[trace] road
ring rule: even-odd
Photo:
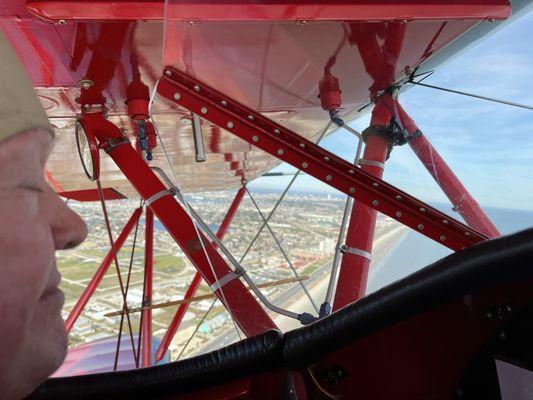
[[[307,312],[317,315],[309,300],[302,290],[300,284],[293,284],[278,296],[270,300],[275,304],[298,313]],[[405,227],[399,226],[385,233],[375,240],[373,247],[373,264],[380,268],[371,269],[371,273],[383,273],[383,268],[379,265],[381,260],[391,249],[398,240],[403,236],[406,231]],[[318,269],[304,282],[318,308],[324,300],[329,280],[331,265],[332,260],[328,260]],[[194,354],[209,352],[228,345],[239,340],[233,326],[223,331],[214,339],[194,352]],[[269,313],[280,330],[284,332],[301,327],[301,322],[278,314]]]
[[[316,315],[316,312],[308,298],[304,293],[299,283],[286,285],[286,290],[269,299],[272,303],[297,313],[306,312]],[[318,308],[324,300],[326,291],[330,276],[332,259],[330,259],[322,264],[308,279],[303,282],[310,293]],[[203,353],[215,350],[235,342],[239,340],[233,324],[228,328],[217,334],[215,338],[205,345],[193,352],[193,354]],[[281,331],[285,332],[302,326],[299,321],[292,319],[270,312],[269,314]],[[93,324],[103,331],[108,331],[110,327],[108,321],[102,321],[92,320]],[[374,245],[376,255],[383,249],[380,244],[389,233],[387,233],[376,240],[375,247]],[[116,293],[117,287],[111,286],[100,291],[106,293]],[[85,287],[79,282],[63,278],[66,282]],[[100,300],[111,308],[115,307],[116,305],[106,300]],[[133,288],[137,284],[142,288],[142,282],[133,282],[129,285]],[[154,324],[163,328],[166,327],[154,320]],[[112,274],[108,279],[117,279]],[[187,274],[185,270],[179,274]]]

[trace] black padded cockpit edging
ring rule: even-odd
[[[533,277],[533,228],[516,234],[487,241],[460,252],[452,254],[341,309],[331,315],[308,326],[284,334],[283,347],[284,364],[291,368],[304,367],[316,362],[326,355],[340,349],[353,341],[378,331],[451,299],[470,293],[481,288],[527,276]]]
[[[100,398],[105,392],[106,398],[135,398],[142,395],[152,398],[169,393],[178,393],[211,386],[254,374],[277,369],[281,363],[282,334],[276,330],[271,330],[263,334],[246,339],[209,353],[181,361],[143,369],[59,378],[49,379],[32,394],[29,399],[64,399]]]
[[[248,376],[274,370],[282,366],[301,368],[316,362],[326,355],[342,348],[352,342],[449,300],[495,284],[524,277],[533,277],[533,228],[513,235],[488,241],[442,259],[310,325],[287,333],[283,336],[277,331],[270,331],[200,356],[151,368],[119,372],[51,379],[47,381],[32,394],[31,399],[96,398],[104,394],[109,398],[135,397],[145,393],[153,398],[166,393],[177,393],[196,390]]]

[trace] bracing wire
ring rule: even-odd
[[[177,186],[171,183],[171,187],[176,191],[175,196],[184,206],[192,222],[207,260],[211,269],[213,276],[217,277],[208,253],[205,247],[204,238],[200,233],[198,227],[213,240],[224,253],[234,268],[239,268],[245,272],[241,274],[245,281],[249,284],[253,291],[264,304],[273,311],[291,318],[297,319],[305,324],[311,322],[316,318],[307,313],[297,314],[274,305],[265,297],[246,273],[242,267],[241,262],[237,262],[222,244],[193,210],[189,203],[182,196]],[[177,176],[174,170],[163,141],[160,136],[160,141],[167,161],[175,179],[177,182]],[[330,119],[326,126],[316,141],[317,144],[325,136],[332,122]],[[152,94],[149,109],[150,109],[156,92],[157,82]],[[221,298],[228,309],[228,305],[223,292],[221,289]],[[235,320],[230,312],[237,334],[240,336]],[[277,207],[290,187],[290,185],[284,193],[278,202],[275,207]],[[272,210],[268,218],[272,217],[274,209]],[[293,182],[298,175],[297,173],[291,182]],[[259,232],[254,239],[255,241],[261,232]],[[154,127],[157,134],[157,127],[154,123]],[[262,230],[266,224],[263,224],[260,230]],[[160,171],[164,176],[164,172]]]
[[[149,311],[147,310],[143,310],[140,315],[139,326],[138,342],[137,351],[137,360],[139,363],[140,357],[141,346],[142,340],[142,329],[145,311]],[[146,297],[146,287],[147,275],[146,262],[145,264],[143,278],[143,288],[141,300],[142,301],[141,306],[143,307],[145,306],[144,302]],[[145,258],[146,256],[146,245],[147,245],[145,240]],[[147,223],[147,219],[145,219],[145,227]]]
[[[213,266],[205,245],[203,235],[201,235],[195,222],[192,216],[191,208],[187,200],[183,197],[181,197],[182,202],[194,228],[196,235],[201,245],[204,254],[214,278],[218,280],[219,278]],[[162,135],[159,134],[156,122],[152,117],[151,108],[157,93],[158,80],[154,86],[153,90],[150,97],[149,108],[149,114],[165,156],[165,158],[171,170],[175,183],[179,182],[171,161],[163,141]],[[229,303],[227,301],[224,293],[224,289],[222,286],[219,290],[224,305],[228,311],[239,339],[242,339],[234,317],[230,309]]]
[[[238,263],[242,263],[249,252],[262,232],[266,225],[274,215],[277,209],[296,180],[302,171],[298,170],[292,178],[280,196],[272,209],[266,218],[266,222],[263,222],[258,231],[251,241],[241,257]],[[315,143],[315,144],[319,144],[327,132],[332,123],[330,119],[326,126],[321,133]]]
[[[218,299],[216,297],[212,302],[200,321],[197,325],[195,329],[185,344],[182,348],[178,356],[176,361],[178,361],[181,357],[188,346],[196,334],[210,312]]]
[[[309,300],[312,306],[315,310],[318,315],[319,311],[317,306],[303,281],[300,277],[297,271],[290,260],[287,254],[282,245],[276,236],[270,225],[266,219],[258,204],[250,192],[247,186],[243,185],[250,199],[254,205],[259,214],[277,245],[285,259],[291,270],[297,279],[302,289]]]
[[[314,318],[313,316],[307,313],[298,314],[288,310],[278,307],[270,302],[262,293],[254,282],[247,274],[245,270],[242,266],[233,256],[224,245],[205,223],[189,204],[187,204],[187,210],[192,220],[195,221],[195,229],[197,224],[200,229],[206,234],[211,241],[217,245],[219,250],[225,255],[227,259],[233,266],[235,271],[240,271],[242,278],[251,288],[253,292],[264,305],[272,311],[290,318],[296,319],[303,323],[310,323]],[[179,189],[165,173],[161,168],[156,167],[152,167],[152,170],[156,171],[174,192],[174,196],[182,203],[184,202],[183,197]],[[241,337],[234,319],[233,320],[234,326],[239,337]]]
[[[354,203],[353,197],[347,196],[343,213],[333,260],[332,267],[325,298],[320,311],[320,317],[327,315],[331,312],[331,303],[335,287],[341,256],[341,246],[344,244],[346,227],[348,223],[348,218],[351,214],[353,209]],[[355,135],[358,139],[358,143],[356,153],[354,159],[354,165],[357,166],[360,160],[361,156],[363,142],[361,134],[352,128],[348,129],[347,125],[343,124],[342,127]]]
[[[347,196],[344,209],[335,250],[330,277],[324,301],[320,311],[321,317],[327,315],[331,312],[331,302],[334,292],[338,268],[341,257],[341,247],[344,243],[345,237],[345,232],[349,216],[352,212],[353,206],[353,200],[351,197]]]
[[[239,263],[215,234],[210,229],[207,225],[191,206],[190,209],[192,217],[196,222],[200,228],[225,256],[234,269],[233,272],[238,272],[242,278],[250,287],[253,292],[266,307],[275,312],[291,318],[300,320],[301,316],[288,310],[283,309],[272,304],[262,293],[249,276],[243,266]],[[164,172],[160,168],[154,167],[152,169],[160,174],[170,187],[175,189],[176,196],[182,196],[179,193],[179,189],[173,185],[169,178],[165,176]],[[302,316],[308,320],[307,316]]]
[[[127,300],[125,292],[117,254],[115,244],[112,233],[106,206],[105,199],[101,185],[100,181],[98,178],[96,181],[103,212],[107,231],[113,256],[116,271],[122,297],[123,301],[123,312],[128,310],[127,304]],[[136,355],[135,346],[132,329],[131,320],[128,312],[127,316],[127,320],[129,331],[133,354],[136,364],[138,363]],[[115,356],[114,367],[114,371],[116,371],[118,364],[118,360],[119,352]]]
[[[137,239],[140,216],[137,220],[135,229],[133,242],[131,251],[130,262],[128,269],[127,279],[126,282],[125,293],[126,299],[129,289],[130,281],[133,262]],[[120,320],[119,327],[119,331],[116,348],[115,357],[117,364],[118,362],[118,355],[120,351],[121,342],[123,325],[124,321],[124,316],[122,313]],[[139,346],[137,349],[137,357],[135,360],[136,364],[136,368],[140,367],[138,363],[139,359]],[[139,207],[142,207],[142,199],[141,199]],[[137,345],[140,346],[140,341]]]
[[[409,83],[416,85],[446,92],[483,100],[500,104],[502,104],[533,111],[533,106],[526,105],[514,102],[494,98],[475,94],[470,93],[457,90],[428,84],[418,81],[410,80]]]

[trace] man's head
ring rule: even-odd
[[[2,320],[0,327],[0,398],[18,398],[28,394],[61,365],[67,350],[67,336],[61,316],[61,310],[64,300],[62,292],[58,288],[60,275],[57,269],[54,252],[58,250],[71,248],[79,244],[86,237],[86,226],[79,216],[69,209],[44,179],[44,166],[53,144],[53,137],[47,130],[33,129],[0,141],[0,313]]]

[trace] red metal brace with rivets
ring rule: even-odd
[[[355,198],[360,202],[408,226],[454,250],[459,250],[487,239],[485,235],[448,216],[410,195],[358,168],[307,140],[301,136],[266,118],[260,114],[184,73],[172,68],[167,68],[158,85],[158,93],[164,97],[219,126],[279,159],[288,163],[344,193]]]
[[[162,360],[168,349],[174,336],[178,329],[191,303],[185,303],[180,305],[176,311],[172,320],[163,337],[155,355],[155,361],[158,362]],[[218,230],[216,235],[218,239],[222,240],[224,237],[232,220],[235,215],[240,204],[246,192],[245,187],[241,187],[238,191],[229,209]],[[201,283],[201,274],[197,271],[184,296],[185,300],[194,297]]]
[[[187,212],[171,194],[130,143],[128,139],[123,136],[118,127],[106,119],[102,113],[83,113],[80,121],[86,131],[90,131],[98,141],[100,148],[104,148],[139,194],[147,203],[151,210],[201,274],[204,280],[210,285],[216,284],[218,280],[230,274],[232,270],[223,257],[218,253],[209,239],[201,232],[197,232],[193,222]],[[240,279],[233,279],[214,292],[232,315],[237,324],[247,336],[257,335],[268,330],[278,328]]]

